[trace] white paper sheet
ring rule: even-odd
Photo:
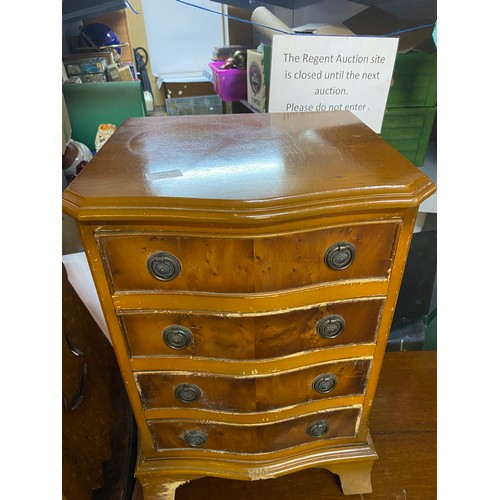
[[[84,252],[62,255],[63,263],[68,274],[68,279],[78,295],[81,299],[104,334],[111,343],[111,340],[104,316],[86,257]]]
[[[380,133],[398,45],[397,38],[342,36],[296,35],[274,35],[273,42],[270,81],[269,112],[303,112],[348,110],[376,132]]]

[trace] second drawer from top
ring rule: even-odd
[[[285,357],[298,353],[358,344],[372,344],[376,341],[378,326],[384,302],[384,298],[366,298],[357,300],[341,301],[281,312],[257,315],[253,314],[208,314],[188,312],[136,311],[124,312],[119,315],[131,358],[146,357],[191,357],[236,360],[255,360]]]

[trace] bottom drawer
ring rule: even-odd
[[[149,421],[149,426],[158,451],[170,449],[193,448],[220,452],[252,454],[272,452],[320,440],[355,437],[361,407],[350,407],[326,412],[321,412],[289,420],[269,424],[245,425],[240,425],[206,421],[174,419],[174,420]]]

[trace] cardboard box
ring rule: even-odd
[[[110,65],[108,65],[108,74],[110,81],[116,82],[117,81],[121,81],[118,64],[114,63]]]
[[[118,74],[121,82],[122,81],[134,81],[134,80],[131,69],[129,66],[121,66],[123,67],[118,67]]]
[[[264,79],[264,54],[254,50],[247,50],[247,100],[251,107],[261,112],[266,112],[267,108],[266,91],[266,87]]]
[[[267,112],[268,106],[270,72],[271,52],[271,46],[262,44],[258,50],[247,50],[247,103],[254,109],[261,112]]]
[[[164,82],[163,86],[165,93],[167,99],[176,98],[180,98],[202,96],[216,95],[212,81],[207,81],[205,82]]]

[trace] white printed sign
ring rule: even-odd
[[[349,110],[374,131],[380,133],[398,45],[398,39],[385,37],[329,36],[307,35],[275,35],[273,39],[268,112],[299,112]]]

